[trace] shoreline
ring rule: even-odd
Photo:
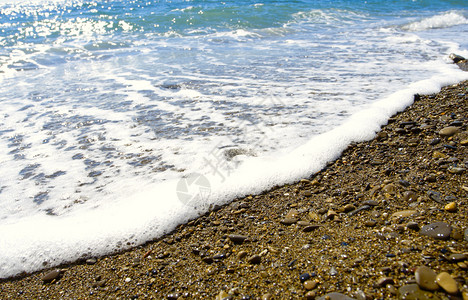
[[[218,299],[313,299],[335,292],[357,299],[396,298],[407,290],[409,294],[443,299],[450,295],[442,288],[433,291],[417,282],[421,265],[427,266],[438,274],[445,271],[455,280],[459,299],[468,298],[468,214],[466,169],[468,165],[468,137],[467,126],[468,80],[455,85],[445,87],[437,94],[417,97],[415,103],[389,120],[374,140],[351,144],[336,161],[330,163],[323,170],[300,182],[275,188],[259,195],[242,198],[180,226],[174,231],[154,241],[125,252],[30,274],[25,277],[0,280],[1,297],[6,299],[57,298],[97,298]],[[445,222],[448,231],[435,238],[425,235],[425,228],[437,222]]]

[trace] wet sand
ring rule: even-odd
[[[350,145],[341,157],[316,174],[297,183],[278,187],[264,193],[240,199],[179,227],[173,232],[155,241],[123,253],[79,262],[75,264],[42,271],[20,278],[0,281],[0,299],[346,299],[350,297],[356,299],[468,299],[468,185],[466,171],[468,164],[468,80],[457,85],[445,87],[439,94],[416,97],[413,105],[392,118],[374,140]]]

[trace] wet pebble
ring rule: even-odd
[[[304,273],[300,275],[299,278],[301,282],[304,282],[310,279],[310,277],[311,277],[309,273]]]
[[[284,225],[290,225],[294,224],[299,220],[296,218],[285,218],[281,220],[280,223]]]
[[[355,215],[360,212],[366,210],[370,209],[371,207],[371,205],[363,205],[354,210],[348,213],[349,216],[351,216]]]
[[[393,184],[388,184],[386,185],[382,188],[382,191],[385,193],[391,194],[389,195],[394,195],[397,191],[397,187]]]
[[[260,264],[261,262],[261,257],[258,255],[254,255],[250,257],[246,260],[251,264]]]
[[[335,217],[336,216],[338,215],[337,212],[333,211],[335,210],[330,209],[327,213],[327,219],[329,219],[333,220]]]
[[[242,259],[247,256],[248,253],[245,251],[240,251],[237,255],[238,259]]]
[[[53,281],[54,280],[59,279],[62,273],[61,272],[59,269],[55,269],[55,270],[50,271],[47,273],[41,278],[44,283],[48,283]]]
[[[300,226],[309,226],[310,224],[310,222],[306,221],[299,221],[296,223]]]
[[[436,282],[436,278],[437,274],[431,269],[429,267],[423,266],[418,266],[415,271],[415,275],[416,283],[423,289],[432,291],[437,290],[439,286]]]
[[[304,282],[303,285],[306,290],[312,290],[317,286],[317,282],[314,280],[308,280]]]
[[[310,232],[315,230],[319,228],[321,226],[317,225],[310,225],[305,227],[301,230],[304,232]]]
[[[420,228],[417,222],[408,222],[406,226],[409,229],[413,230],[418,231]]]
[[[242,244],[248,237],[244,235],[236,234],[232,234],[228,236],[231,241],[236,244]]]
[[[449,167],[448,169],[448,173],[449,172],[453,174],[461,174],[465,172],[466,170],[465,168],[459,167]]]
[[[346,205],[342,208],[344,212],[347,212],[345,213],[352,211],[356,209],[356,207],[352,204],[348,204]]]
[[[435,239],[444,240],[446,240],[450,238],[451,230],[452,232],[452,227],[448,224],[444,222],[436,222],[423,226],[420,231],[421,235],[423,235],[431,237]]]
[[[403,218],[412,216],[416,214],[418,212],[415,210],[405,210],[401,211],[398,211],[392,214],[391,217],[392,218]]]
[[[418,196],[415,192],[411,191],[405,191],[403,194],[403,201],[411,203],[417,201],[418,197]]]
[[[454,135],[458,133],[461,130],[457,127],[453,126],[449,126],[444,128],[439,131],[439,135],[443,136],[444,137],[449,137]]]
[[[427,193],[429,198],[434,201],[438,203],[443,204],[442,197],[442,195],[438,192],[432,191],[428,191],[428,193]]]
[[[444,207],[445,210],[449,212],[456,212],[457,210],[457,203],[455,202],[451,202],[447,204]]]
[[[368,227],[374,227],[377,223],[376,221],[371,219],[372,220],[368,220],[364,222],[364,225]]]
[[[446,259],[451,262],[458,262],[463,261],[468,259],[468,256],[466,254],[458,253],[454,253],[447,256]]]
[[[386,286],[386,285],[390,284],[390,285],[394,283],[394,282],[393,278],[389,277],[382,277],[376,282],[377,286],[382,287]]]
[[[367,200],[362,203],[365,207],[366,205],[369,206],[377,206],[380,204],[377,201],[373,200]]]
[[[454,294],[458,293],[458,289],[457,282],[453,279],[451,275],[446,272],[441,272],[443,273],[438,274],[436,278],[436,281],[438,285],[448,293],[450,294]]]
[[[407,285],[402,286],[398,289],[398,293],[399,299],[404,299],[425,300],[434,299],[431,294],[421,290],[417,284],[409,284]]]

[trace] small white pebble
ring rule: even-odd
[[[131,278],[126,278],[125,281],[127,283],[131,281]]]

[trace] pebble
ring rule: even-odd
[[[452,173],[453,174],[461,174],[465,172],[466,170],[465,168],[459,167],[449,167],[448,172]]]
[[[411,203],[417,201],[418,197],[418,196],[415,192],[411,191],[407,191],[403,193],[403,201]]]
[[[302,231],[305,232],[310,232],[315,230],[321,226],[318,225],[311,225],[304,227]]]
[[[468,264],[464,262],[458,262],[457,264],[460,268],[465,270],[468,269]]]
[[[364,225],[368,227],[373,227],[378,223],[374,220],[368,220],[366,221],[365,221]]]
[[[389,184],[385,185],[382,189],[382,190],[385,194],[386,193],[393,195],[397,192],[397,189],[395,185],[393,184]]]
[[[327,219],[333,219],[336,218],[334,217],[338,215],[337,212],[333,211],[335,210],[330,209],[327,213]]]
[[[296,218],[285,218],[281,220],[280,223],[282,223],[284,225],[290,225],[294,224],[299,220]]]
[[[272,299],[273,296],[271,295],[273,294],[267,293],[263,295],[262,295],[261,299],[264,300],[268,300]]]
[[[232,234],[228,236],[231,241],[236,244],[242,244],[248,237],[244,235],[236,234]]]
[[[430,174],[425,177],[425,181],[430,182],[436,182],[437,180],[437,176],[434,174]]]
[[[95,258],[90,258],[86,260],[86,264],[91,265],[95,264],[97,261],[97,259]]]
[[[344,206],[343,209],[344,212],[349,212],[354,210],[357,208],[352,204],[348,204]]]
[[[439,286],[443,288],[446,292],[450,294],[454,294],[458,293],[458,289],[457,282],[453,279],[451,275],[446,272],[441,272],[443,273],[438,274],[436,278],[436,281]]]
[[[418,212],[415,210],[402,210],[404,211],[399,211],[392,214],[391,217],[394,218],[403,218],[412,216],[416,214]]]
[[[468,259],[468,256],[464,254],[460,253],[455,253],[447,256],[446,259],[451,262],[458,262],[463,261]]]
[[[408,222],[406,226],[409,229],[413,230],[418,231],[420,228],[417,222]]]
[[[438,286],[436,282],[436,278],[437,274],[431,269],[425,266],[420,266],[416,268],[415,272],[415,276],[416,282],[421,288],[432,291],[437,290],[439,286]]]
[[[454,135],[458,133],[459,132],[459,128],[454,126],[449,126],[444,128],[439,131],[439,135],[443,136],[444,137],[449,137]]]
[[[362,211],[370,209],[372,207],[369,205],[363,205],[358,208],[348,213],[349,216],[352,216]]]
[[[254,255],[250,257],[246,260],[251,264],[260,264],[261,262],[261,257],[258,255]]]
[[[445,210],[449,212],[456,212],[457,210],[457,203],[455,202],[451,202],[447,204],[444,207]]]
[[[240,251],[237,255],[238,259],[242,259],[247,256],[247,252],[245,251]]]
[[[381,277],[377,282],[377,286],[382,287],[383,287],[389,284],[389,285],[394,284],[394,282],[393,278],[389,277]]]
[[[352,298],[343,294],[335,292],[331,292],[333,293],[329,293],[317,299],[320,300],[354,300],[354,298]]]
[[[308,300],[312,300],[316,299],[316,295],[315,291],[310,291],[305,294],[305,299]]]
[[[309,273],[304,273],[299,276],[300,281],[304,283],[305,281],[309,280],[311,276],[310,275]]]
[[[46,283],[52,282],[53,280],[58,279],[61,275],[61,271],[59,269],[55,269],[55,270],[50,271],[43,276],[42,279],[43,282]]]
[[[441,240],[446,240],[450,238],[450,233],[451,235],[452,228],[449,224],[442,222],[436,222],[423,226],[420,231],[421,235],[429,236],[430,237]]]
[[[303,285],[306,290],[312,290],[317,286],[317,282],[314,280],[308,280],[304,282]]]
[[[388,284],[387,283],[386,288],[391,294],[396,295],[397,295],[398,292],[397,291],[394,285],[392,284]]]
[[[443,204],[442,197],[442,195],[438,192],[432,191],[428,191],[428,193],[427,193],[429,197],[429,198],[438,203]]]
[[[298,218],[299,213],[296,209],[292,209],[286,214],[285,219],[292,218]]]
[[[378,202],[374,200],[367,200],[362,203],[363,205],[372,206],[378,206]]]
[[[399,299],[426,300],[434,300],[437,298],[433,298],[433,294],[422,291],[417,284],[410,284],[402,286],[398,289],[398,293]]]

